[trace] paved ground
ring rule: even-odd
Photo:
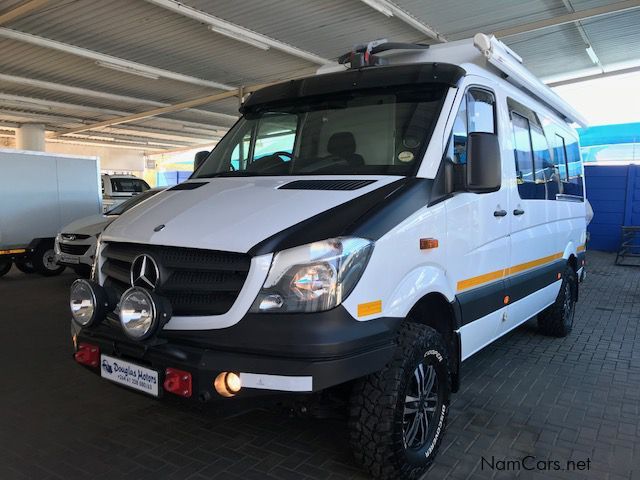
[[[49,279],[13,272],[0,280],[0,479],[144,479],[198,479],[215,478],[272,479],[367,479],[352,463],[343,424],[339,421],[295,419],[277,412],[257,410],[240,413],[188,410],[151,400],[110,385],[75,365],[71,358],[66,301],[72,275]],[[593,478],[609,480],[640,478],[640,268],[613,266],[613,256],[590,251],[588,278],[582,289],[574,333],[564,340],[539,336],[529,322],[463,364],[462,390],[454,397],[449,426],[438,458],[427,478],[477,479],[488,478]],[[524,466],[532,468],[537,460],[553,460],[563,469],[568,459],[589,461],[590,471],[552,471],[504,470],[506,460],[521,460],[529,454]]]

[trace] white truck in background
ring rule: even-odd
[[[133,197],[150,189],[146,181],[130,174],[101,174],[102,205],[102,212],[105,213]]]
[[[58,275],[66,268],[55,262],[54,240],[61,227],[76,219],[101,213],[101,195],[98,157],[84,157],[8,149],[0,149],[0,276],[7,274],[13,262],[21,270],[27,273],[35,271],[46,276]]]

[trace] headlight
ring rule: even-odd
[[[317,242],[279,252],[275,255],[267,278],[251,309],[252,312],[315,312],[328,310],[340,304],[353,290],[366,266],[374,244],[367,239],[344,237]]]
[[[105,317],[109,306],[108,298],[104,289],[93,282],[82,279],[80,279],[73,282],[70,291],[70,307],[73,320],[81,327],[87,327],[98,323]]]
[[[148,338],[155,334],[170,318],[171,315],[169,303],[164,299],[144,289],[137,287],[133,287],[126,291],[123,295],[120,302],[119,313],[120,322],[124,332],[127,336],[135,340],[143,340]]]

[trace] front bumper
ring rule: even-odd
[[[95,258],[96,248],[96,238],[91,239],[85,239],[74,241],[62,241],[56,240],[54,249],[57,264],[72,267],[78,267],[80,266],[91,267]],[[65,247],[68,247],[79,250],[87,248],[82,254],[66,253],[61,250]]]
[[[361,322],[353,319],[341,305],[331,311],[313,314],[249,314],[233,327],[217,330],[185,331],[164,331],[145,344],[127,339],[112,319],[108,319],[99,326],[89,329],[79,329],[72,323],[78,343],[88,343],[99,347],[101,353],[117,357],[160,371],[160,385],[166,368],[175,368],[191,372],[193,380],[193,393],[191,398],[205,401],[219,397],[214,387],[214,380],[222,371],[239,372],[244,386],[236,397],[281,392],[317,392],[378,371],[389,361],[393,352],[395,333],[401,319],[383,318]]]

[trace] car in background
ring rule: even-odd
[[[165,189],[157,188],[147,190],[127,200],[108,211],[103,215],[95,215],[79,219],[63,227],[62,233],[58,234],[55,240],[55,252],[57,265],[73,268],[80,276],[88,276],[95,256],[97,239],[104,229],[120,215]]]
[[[102,184],[103,204],[102,210],[104,214],[111,209],[132,197],[151,189],[147,182],[133,175],[116,175],[102,174],[101,177]]]

